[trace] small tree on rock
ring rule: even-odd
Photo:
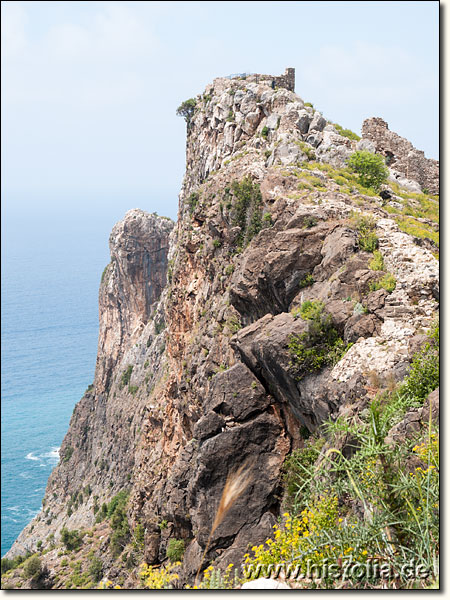
[[[42,571],[42,565],[41,560],[38,556],[34,555],[29,558],[24,564],[24,573],[27,578],[37,579],[40,575]]]
[[[177,116],[183,116],[187,124],[188,130],[196,107],[196,100],[192,98],[185,101],[178,107],[176,112]]]
[[[370,187],[377,191],[380,189],[381,184],[385,182],[387,179],[389,172],[385,164],[384,158],[380,155],[367,151],[357,151],[351,155],[348,162],[349,167],[359,175],[359,183],[365,187]]]

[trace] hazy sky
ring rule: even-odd
[[[387,120],[391,129],[408,138],[429,157],[438,158],[438,2],[321,2],[24,2],[2,1],[2,174],[3,202],[7,209],[36,210],[37,205],[49,210],[119,214],[136,206],[176,218],[177,198],[184,170],[185,124],[174,112],[182,100],[202,92],[212,78],[242,71],[279,74],[288,66],[296,67],[296,92],[333,120],[359,133],[363,119],[375,115]]]

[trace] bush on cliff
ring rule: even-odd
[[[331,315],[324,313],[324,303],[317,301],[304,301],[301,306],[292,311],[294,318],[300,317],[308,323],[307,331],[300,335],[291,335],[288,347],[291,358],[291,365],[296,371],[298,381],[307,374],[319,370],[328,365],[334,365],[339,361],[352,344],[346,346],[333,324]]]
[[[378,248],[379,242],[378,238],[375,232],[376,228],[376,223],[375,218],[371,215],[366,215],[352,212],[350,219],[351,226],[357,230],[358,234],[358,245],[361,250],[368,252],[373,252]]]
[[[64,527],[61,531],[61,540],[68,550],[74,550],[78,549],[81,545],[83,537],[83,534],[76,530],[70,530]]]
[[[439,385],[439,368],[440,364],[439,357],[439,321],[432,328],[429,335],[429,340],[414,357],[409,373],[404,385],[405,391],[419,400],[424,400],[430,392],[436,389]]]
[[[257,235],[262,228],[262,197],[259,184],[253,182],[250,177],[246,177],[240,182],[236,180],[232,183],[231,188],[234,198],[234,224],[240,227],[241,231],[238,238],[238,245],[242,247],[247,245],[255,235]]]
[[[181,539],[171,538],[168,543],[166,554],[168,559],[174,562],[180,561],[182,558],[185,551],[185,545],[184,540]]]
[[[38,556],[34,555],[29,558],[25,561],[23,569],[25,577],[30,578],[37,579],[41,573],[42,569],[42,564],[41,560]]]
[[[363,410],[357,410],[325,423],[315,435],[306,442],[305,448],[296,451],[287,458],[284,469],[290,512],[284,514],[284,522],[274,526],[274,535],[263,544],[254,547],[246,557],[245,575],[250,579],[273,575],[273,565],[281,565],[287,578],[306,572],[312,565],[316,587],[334,587],[342,585],[343,565],[348,564],[346,579],[351,587],[366,588],[400,588],[427,587],[435,581],[439,550],[439,426],[429,419],[421,429],[392,441],[388,435],[392,427],[401,421],[410,407],[419,407],[427,394],[438,386],[439,328],[437,323],[431,330],[430,341],[415,356],[411,370],[405,381],[394,390],[383,392]],[[412,564],[421,566],[422,576],[404,566]],[[388,565],[381,574],[380,564]],[[330,567],[336,564],[335,577]]]
[[[365,187],[372,188],[377,192],[380,188],[382,183],[384,183],[387,179],[389,172],[385,164],[384,158],[381,155],[372,153],[368,151],[357,151],[351,155],[348,162],[349,167],[358,174],[359,183]]]
[[[176,112],[177,116],[183,116],[187,124],[188,129],[190,127],[191,121],[195,111],[196,105],[196,100],[192,98],[185,101],[178,107]]]

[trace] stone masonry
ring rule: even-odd
[[[271,84],[273,89],[278,88],[284,88],[290,91],[295,92],[295,68],[286,68],[284,74],[279,76],[268,75],[264,74],[244,74],[232,76],[229,78],[233,79],[237,77],[244,78],[249,82],[259,83],[263,81],[267,81]]]
[[[439,194],[439,162],[433,159],[426,158],[423,151],[418,150],[407,140],[396,133],[389,130],[387,122],[380,118],[375,117],[364,120],[362,127],[362,138],[374,143],[376,152],[385,156],[387,165],[394,173],[397,178],[403,176],[418,183],[423,191],[433,194]]]

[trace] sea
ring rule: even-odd
[[[108,237],[114,222],[124,214],[110,215],[106,218],[94,218],[68,211],[38,210],[25,211],[17,207],[11,214],[2,215],[2,232],[1,306],[2,314],[1,345],[1,394],[2,398],[1,439],[1,554],[6,553],[20,532],[39,511],[49,475],[59,459],[59,448],[67,430],[74,407],[93,380],[95,365],[98,331],[98,289],[103,269],[109,261]]]

